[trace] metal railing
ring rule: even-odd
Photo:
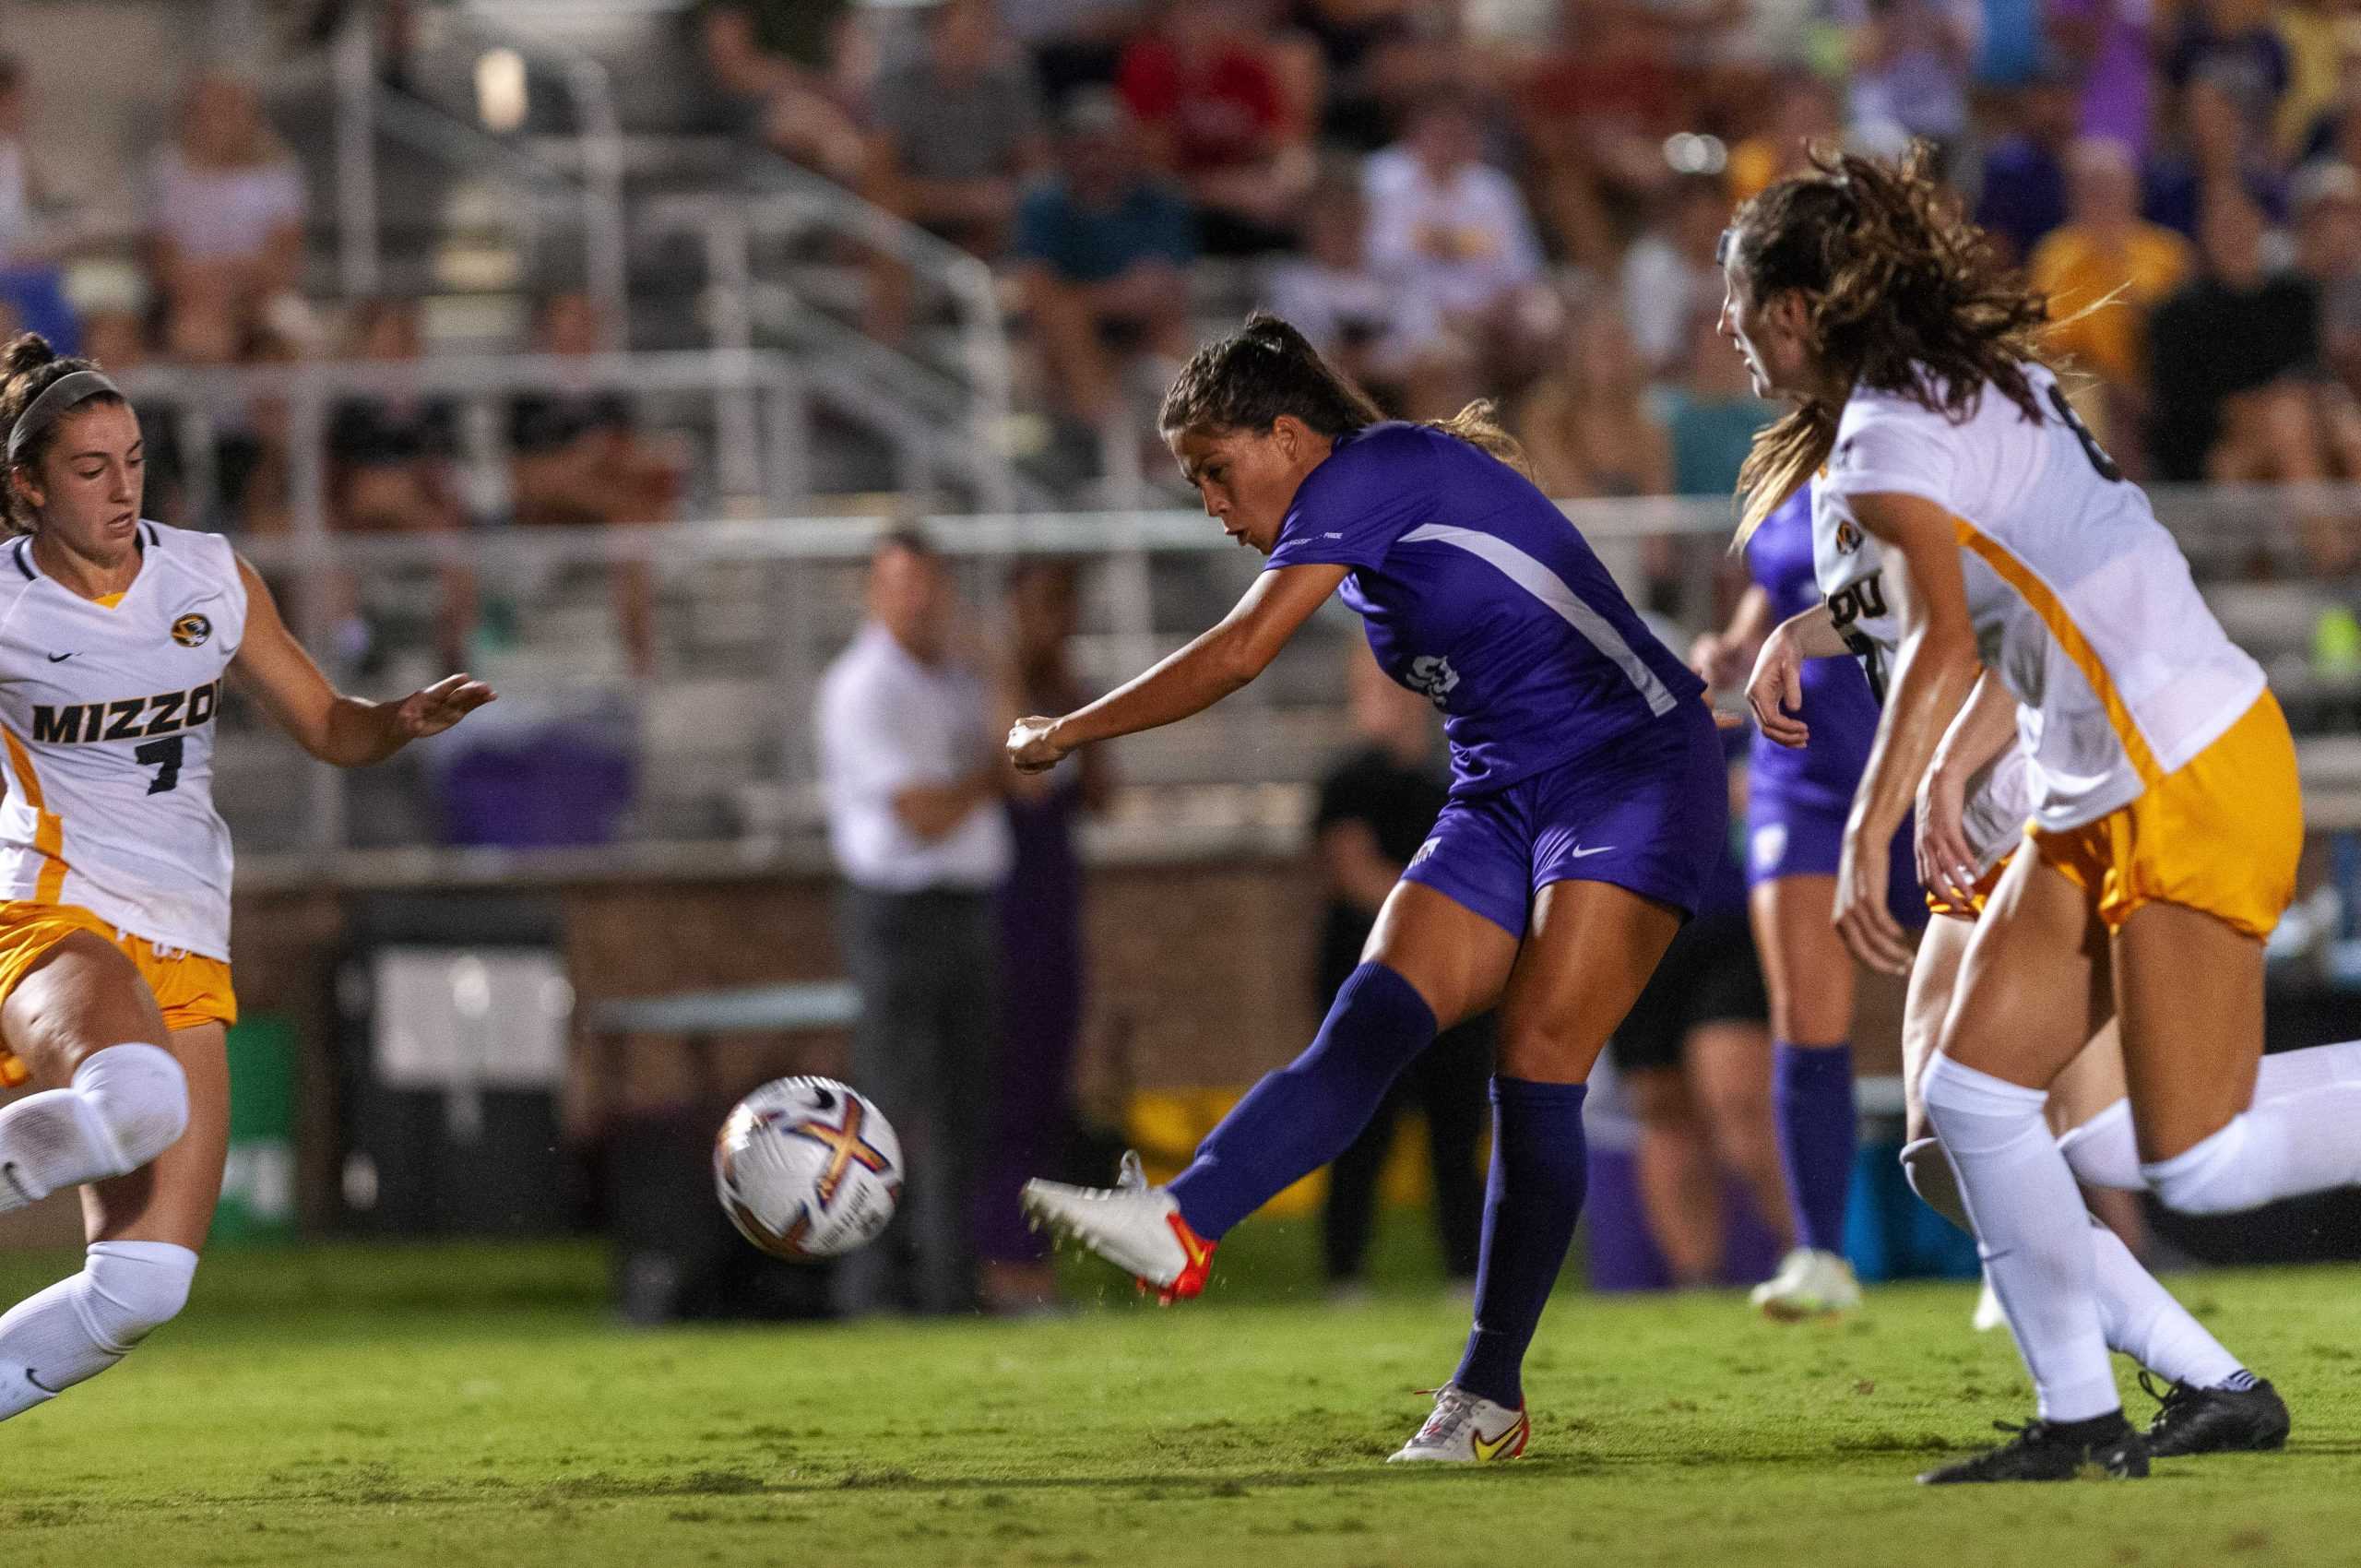
[[[225,754],[250,780],[278,778],[292,797],[275,809],[301,812],[310,873],[416,879],[433,872],[513,875],[533,866],[742,867],[810,859],[820,805],[809,742],[809,705],[819,673],[858,622],[860,569],[880,526],[870,519],[787,517],[622,529],[487,529],[457,536],[335,536],[309,525],[286,537],[240,541],[260,566],[310,583],[333,571],[369,580],[465,561],[487,581],[512,580],[552,627],[479,669],[504,686],[511,719],[541,697],[602,684],[648,766],[669,777],[612,854],[409,850],[346,859],[346,775],[316,769],[307,789],[260,758],[251,737],[225,737]],[[1197,841],[1272,846],[1300,820],[1303,783],[1342,739],[1343,648],[1358,633],[1348,612],[1335,605],[1261,683],[1191,723],[1122,742],[1121,767],[1144,804],[1114,832],[1176,847]],[[2319,607],[2361,603],[2361,585],[2293,576],[2260,588],[2215,568],[2302,558],[2302,518],[2333,505],[2361,517],[2361,488],[2158,491],[2159,511],[2186,542],[2226,622],[2264,657],[2292,710],[2344,715],[2305,739],[2308,806],[2317,827],[2361,827],[2361,672],[2313,665],[2309,619]],[[1199,515],[1160,512],[935,517],[925,523],[979,604],[990,598],[1002,564],[1027,554],[1147,563],[1159,591],[1129,595],[1110,570],[1097,575],[1075,653],[1086,682],[1114,684],[1209,624],[1260,568]],[[1638,598],[1645,586],[1631,575],[1648,540],[1673,541],[1676,580],[1714,583],[1716,593],[1680,595],[1681,630],[1696,631],[1727,591],[1729,507],[1720,499],[1568,503],[1565,510]],[[606,611],[603,591],[576,580],[571,599],[549,588],[572,568],[590,578],[637,563],[653,583],[667,656],[645,683],[581,642]],[[563,362],[619,375],[640,362]],[[742,374],[759,383],[760,356],[747,356]],[[386,386],[407,367],[374,367]]]
[[[585,53],[547,42],[520,38],[458,12],[437,8],[422,14],[429,47],[505,48],[543,65],[565,87],[578,148],[574,177],[536,163],[542,180],[575,187],[582,234],[584,286],[598,303],[611,343],[620,343],[628,303],[627,234],[623,198],[623,137],[610,73],[604,64]],[[331,68],[337,101],[338,269],[340,288],[349,298],[377,292],[382,269],[376,208],[377,174],[373,132],[381,129],[416,143],[415,127],[380,83],[371,6],[352,6],[334,41]],[[453,130],[465,125],[477,144],[498,149],[503,165],[533,160],[455,112]]]

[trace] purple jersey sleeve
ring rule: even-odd
[[[1437,507],[1430,447],[1413,426],[1379,426],[1358,435],[1303,481],[1285,518],[1265,569],[1320,564],[1369,567],[1378,566],[1403,534],[1433,517]]]

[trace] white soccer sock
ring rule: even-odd
[[[2023,1087],[1938,1055],[1923,1077],[1925,1109],[1952,1165],[1979,1242],[1979,1251],[2036,1388],[2040,1414],[2045,1420],[2073,1422],[2119,1409],[2095,1296],[2096,1262],[2088,1218],[2071,1173],[2044,1120],[2046,1090]]]
[[[2132,1356],[2145,1367],[2173,1381],[2197,1387],[2219,1387],[2245,1370],[2142,1265],[2119,1237],[2094,1217],[2094,1293],[2103,1337],[2109,1349]],[[1920,1139],[1905,1146],[1901,1158],[1914,1191],[1942,1217],[1964,1229],[1970,1229],[1953,1175],[1934,1139]]]
[[[2116,1232],[2094,1218],[2091,1220],[2096,1300],[2105,1343],[2172,1382],[2201,1388],[2221,1387],[2246,1369],[2145,1268]]]
[[[189,1112],[184,1072],[169,1052],[154,1045],[128,1042],[100,1049],[84,1059],[66,1087],[30,1094],[0,1111],[0,1212],[25,1206],[64,1188],[125,1174],[148,1163],[181,1136]]]
[[[13,1417],[113,1365],[152,1330],[176,1314],[184,1303],[198,1259],[196,1252],[169,1242],[102,1241],[89,1246],[85,1270],[40,1291],[0,1316],[0,1420]]]
[[[2138,1154],[2129,1099],[2118,1099],[2058,1139],[2077,1177],[2084,1185],[2142,1191],[2149,1186]],[[2282,1099],[2361,1083],[2361,1039],[2265,1055],[2259,1063],[2254,1099],[2255,1109]]]

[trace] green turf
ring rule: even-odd
[[[1858,1321],[1782,1330],[1750,1318],[1734,1297],[1556,1301],[1530,1372],[1536,1436],[1528,1459],[1480,1472],[1390,1469],[1379,1462],[1424,1414],[1411,1389],[1448,1375],[1465,1309],[1440,1297],[1396,1292],[1363,1308],[1330,1309],[1303,1294],[1302,1234],[1251,1226],[1235,1240],[1230,1300],[1161,1312],[1117,1297],[1061,1320],[635,1332],[612,1326],[599,1310],[600,1260],[587,1248],[312,1249],[209,1261],[190,1313],[121,1368],[6,1427],[0,1562],[57,1568],[202,1564],[1172,1564],[1179,1568],[1311,1568],[1361,1564],[2320,1564],[2361,1562],[2361,1398],[2355,1396],[2361,1270],[2211,1275],[2187,1282],[2187,1297],[2288,1395],[2297,1425],[2286,1455],[2167,1463],[2150,1482],[1928,1491],[1911,1474],[2025,1409],[2024,1380],[2004,1336],[1970,1335],[1964,1286],[1881,1289]],[[54,1260],[0,1261],[0,1293],[39,1282]]]

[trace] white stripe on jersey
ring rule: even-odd
[[[1492,565],[1560,617],[1596,648],[1617,664],[1646,699],[1654,715],[1661,716],[1676,706],[1677,699],[1616,630],[1542,562],[1496,536],[1448,525],[1428,523],[1402,535],[1404,542],[1438,541],[1466,551]]]

